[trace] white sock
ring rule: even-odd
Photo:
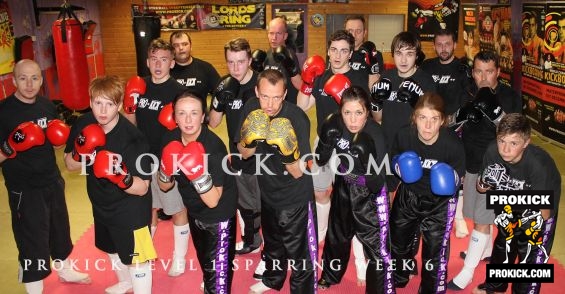
[[[366,280],[366,273],[367,265],[366,260],[363,249],[363,245],[355,235],[352,240],[352,247],[355,260],[357,279],[360,280]]]
[[[171,267],[168,273],[169,276],[174,277],[181,275],[185,272],[185,267],[186,263],[185,256],[187,252],[188,248],[188,243],[190,232],[189,228],[189,224],[179,226],[175,225],[173,226],[174,234],[174,245],[173,258],[171,263]]]
[[[154,236],[156,231],[157,227],[156,225],[151,225],[150,228],[151,238],[153,239]]]
[[[453,280],[456,285],[463,289],[471,283],[475,268],[477,267],[480,261],[488,240],[489,239],[489,235],[473,230],[469,239],[469,243],[466,257],[464,263],[463,269],[459,273]]]
[[[323,204],[316,202],[317,211],[318,237],[318,243],[319,243],[325,240],[325,238],[328,228],[329,218],[329,214],[331,206],[331,202],[330,202]]]
[[[57,273],[61,282],[73,283],[84,284],[90,284],[91,280],[88,274],[76,271],[73,267],[67,257],[64,261],[57,260],[54,262],[54,266],[53,268]]]
[[[129,271],[132,282],[133,288],[133,292],[136,294],[150,294],[152,291],[152,275],[150,263],[146,262],[141,264],[136,264],[129,267]]]
[[[30,294],[42,294],[43,292],[43,280],[39,280],[39,281],[30,282],[28,283],[24,283],[25,288],[27,293]]]
[[[190,232],[189,228],[189,224],[179,226],[175,225],[173,226],[174,236],[174,247],[173,258],[184,259],[188,249],[188,244]]]

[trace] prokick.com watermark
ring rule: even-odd
[[[325,167],[329,168],[333,174],[342,175],[350,174],[354,171],[355,162],[359,160],[353,155],[340,153],[333,157]],[[204,173],[207,173],[210,154],[204,154],[204,160],[201,166],[187,168],[183,163],[191,154],[171,154],[173,175],[177,175],[181,172],[186,175],[194,173],[198,170],[204,169]],[[160,160],[153,154],[149,153],[145,153],[140,155],[136,158],[135,165],[136,170],[139,174],[148,176],[157,172],[160,167]],[[369,153],[367,168],[364,172],[365,175],[378,175],[384,173],[387,175],[392,175],[388,153],[379,162]],[[267,166],[266,161],[276,155],[273,154],[254,154],[255,167],[254,172],[255,175],[278,175]],[[310,170],[307,163],[315,159],[318,159],[318,155],[314,153],[308,153],[301,156],[298,160],[300,162],[299,166],[303,173],[307,175],[319,175],[320,169]],[[227,174],[236,176],[241,174],[241,171],[236,171],[231,168],[229,163],[231,159],[235,157],[243,159],[241,154],[235,153],[224,156],[221,161],[222,170]],[[113,169],[116,173],[124,173],[121,164],[124,158],[119,154],[112,154],[108,159]],[[81,175],[88,175],[87,168],[95,163],[91,160],[82,160]],[[148,171],[143,163],[148,159],[151,163],[151,167]],[[128,170],[132,168],[127,166]]]

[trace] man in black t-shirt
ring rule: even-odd
[[[179,93],[187,89],[170,76],[170,71],[174,64],[174,49],[171,44],[161,39],[154,39],[149,46],[147,64],[152,75],[144,78],[146,85],[146,92],[140,95],[135,113],[125,114],[126,118],[135,124],[141,132],[145,135],[150,146],[149,152],[160,159],[160,151],[162,136],[169,129],[175,128],[176,124],[172,118],[172,107],[167,107]],[[186,208],[176,187],[165,193],[157,185],[157,173],[155,173],[151,182],[151,186],[154,212],[151,227],[153,237],[157,227],[157,209],[162,208],[164,213],[172,216],[174,243],[173,261],[168,274],[174,277],[184,273],[185,265],[185,256],[188,248],[189,230]]]
[[[475,55],[472,74],[474,81],[470,91],[464,99],[464,105],[452,116],[451,121],[456,123],[463,123],[460,127],[465,151],[466,172],[463,185],[464,195],[463,213],[465,217],[473,219],[474,226],[465,257],[465,261],[462,271],[447,285],[451,289],[460,290],[465,288],[471,281],[474,271],[480,260],[489,257],[492,247],[491,225],[494,220],[494,213],[486,208],[486,196],[478,192],[475,186],[477,181],[479,169],[488,145],[496,139],[496,126],[499,120],[507,113],[521,113],[521,97],[511,88],[498,82],[500,71],[498,56],[492,51],[482,51]],[[473,112],[472,116],[465,114]]]
[[[187,31],[177,31],[170,35],[170,42],[174,49],[174,58],[175,62],[173,67],[170,72],[171,76],[181,84],[190,89],[200,97],[205,99],[210,92],[210,95],[220,79],[220,77],[216,69],[209,63],[201,59],[195,57],[191,55],[192,43],[190,36]]]
[[[315,221],[316,209],[313,202],[313,188],[310,173],[306,172],[306,164],[300,157],[311,153],[309,143],[310,123],[305,113],[295,105],[285,101],[286,87],[282,73],[268,69],[259,74],[256,90],[257,99],[249,100],[244,107],[240,131],[236,136],[237,147],[244,159],[257,156],[256,160],[262,162],[257,171],[259,186],[261,190],[262,210],[261,220],[264,240],[264,248],[265,270],[262,276],[262,281],[252,286],[250,293],[262,293],[270,289],[280,290],[283,286],[287,270],[285,265],[292,261],[292,277],[290,281],[290,292],[295,293],[314,293],[316,285],[316,270],[313,263],[317,261],[317,247]]]
[[[368,30],[366,27],[365,19],[363,15],[349,15],[344,22],[344,29],[354,36],[355,42],[355,50],[354,50],[350,60],[350,66],[355,70],[359,70],[365,72],[369,75],[369,80],[368,87],[370,88],[373,84],[379,80],[381,72],[384,71],[384,63],[382,53],[376,49],[375,44],[369,41],[364,42],[365,38],[367,38]]]
[[[55,105],[45,97],[38,96],[43,80],[41,70],[37,63],[27,58],[15,64],[13,81],[17,91],[0,102],[0,161],[7,191],[11,215],[13,233],[18,250],[19,272],[19,281],[23,283],[27,293],[43,293],[43,281],[51,272],[51,257],[55,262],[55,268],[61,281],[85,284],[90,283],[90,275],[74,271],[68,257],[72,253],[73,246],[70,235],[70,228],[64,190],[65,185],[57,164],[53,147],[64,142],[67,138],[59,137],[62,142],[52,143],[49,134],[52,124],[58,116]],[[47,131],[47,140],[44,136]]]
[[[455,57],[454,52],[457,46],[457,37],[452,31],[445,29],[441,29],[435,33],[434,42],[433,44],[437,57],[424,60],[420,68],[430,74],[437,86],[437,91],[444,100],[445,106],[445,113],[448,115],[452,114],[463,105],[462,99],[466,90],[468,90],[472,83],[470,68],[459,59]]]
[[[481,167],[481,171],[476,187],[480,192],[484,193],[488,190],[548,190],[553,192],[553,209],[522,209],[508,205],[502,209],[495,209],[494,212],[507,218],[497,217],[498,234],[495,240],[490,263],[495,264],[510,263],[543,264],[547,263],[554,239],[561,192],[561,176],[554,161],[547,152],[537,146],[530,144],[531,125],[524,115],[517,113],[512,113],[503,117],[498,126],[496,143],[492,142],[487,149]],[[507,292],[508,283],[484,283],[474,289],[473,293]],[[512,283],[512,293],[540,293],[541,283]]]
[[[228,42],[224,47],[225,56],[229,75],[223,78],[221,83],[215,91],[211,106],[209,118],[209,125],[213,128],[217,127],[221,122],[223,114],[225,113],[228,133],[228,140],[231,166],[235,171],[242,172],[236,178],[238,189],[238,206],[240,218],[240,224],[243,241],[236,244],[236,254],[244,254],[252,252],[258,252],[262,241],[260,234],[260,192],[254,171],[255,167],[254,157],[247,160],[241,159],[234,139],[239,130],[238,128],[242,118],[243,107],[248,100],[255,99],[255,88],[258,74],[250,69],[251,59],[251,50],[248,41],[243,38],[237,38]]]
[[[94,221],[95,247],[107,253],[119,282],[106,289],[106,293],[126,293],[132,290],[136,293],[151,293],[152,279],[151,261],[157,257],[150,233],[151,211],[150,176],[151,162],[150,157],[144,155],[150,150],[145,136],[118,111],[122,108],[124,93],[124,85],[117,76],[106,76],[92,81],[89,88],[91,112],[80,117],[72,127],[65,149],[65,163],[69,171],[85,170],[87,191],[92,206]]]
[[[469,89],[472,81],[470,77],[470,68],[455,57],[454,52],[457,45],[457,37],[452,31],[445,29],[441,29],[435,33],[434,40],[434,47],[437,57],[425,60],[421,65],[421,69],[432,75],[433,80],[436,82],[438,94],[443,98],[445,107],[444,113],[448,115],[452,114],[463,105],[462,100],[464,96],[464,91]],[[459,195],[455,219],[455,225],[456,237],[463,238],[469,234],[462,212],[463,202],[463,197]]]
[[[288,93],[286,97],[286,101],[296,104],[296,96],[301,85],[300,68],[301,68],[295,52],[290,48],[285,46],[285,42],[288,37],[288,28],[286,20],[282,17],[274,17],[269,23],[267,28],[268,34],[269,48],[266,53],[266,58],[263,63],[265,69],[275,69],[281,71],[284,75]]]

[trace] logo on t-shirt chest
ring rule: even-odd
[[[237,110],[241,109],[243,105],[243,101],[240,99],[236,99],[238,100],[233,100],[230,104],[232,110]]]
[[[452,78],[451,75],[432,75],[434,82],[440,84],[447,84],[455,81],[455,78]]]
[[[185,79],[177,79],[177,82],[181,84],[182,85],[189,87],[195,86],[197,83],[197,79],[195,78],[189,78]]]
[[[41,118],[40,118],[36,120],[36,124],[42,128],[42,129],[46,129],[47,127],[47,118],[45,117]]]
[[[145,109],[145,108],[156,111],[159,111],[162,103],[160,100],[151,100],[151,101],[147,98],[142,98],[139,100],[138,107],[138,108]]]

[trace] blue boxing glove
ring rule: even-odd
[[[443,196],[453,196],[458,190],[460,184],[460,180],[459,176],[455,170],[448,164],[442,162],[438,162],[430,168],[430,181],[432,193],[436,195]]]
[[[423,173],[421,162],[419,156],[415,152],[411,151],[406,151],[397,157],[393,158],[393,165],[396,173],[401,179],[404,183],[408,184],[416,182],[422,177]]]

